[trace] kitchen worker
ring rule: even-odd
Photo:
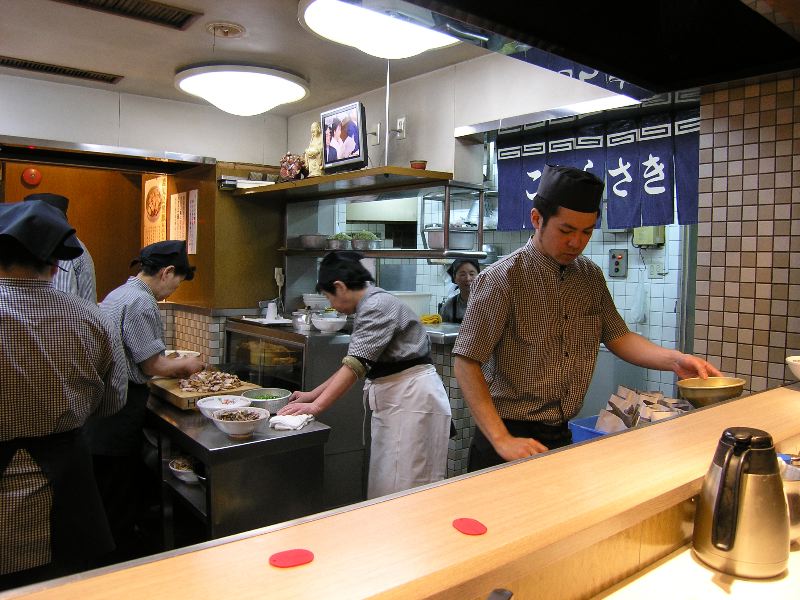
[[[368,498],[373,498],[441,480],[445,478],[451,413],[448,396],[432,362],[427,334],[415,314],[405,303],[386,291],[369,283],[374,281],[368,270],[359,262],[362,256],[355,252],[333,252],[326,255],[320,265],[317,288],[338,312],[355,315],[348,351],[339,369],[328,379],[312,391],[293,393],[288,404],[279,411],[280,415],[319,414],[331,406],[360,378],[365,378],[364,396],[372,411],[371,431],[372,435],[368,481]]]
[[[457,259],[448,267],[447,272],[450,276],[452,281],[457,287],[458,293],[448,299],[443,305],[439,313],[444,322],[461,323],[464,315],[469,297],[471,284],[480,271],[480,266],[477,260],[473,259]]]
[[[82,255],[70,261],[66,260],[59,261],[58,268],[52,282],[55,288],[78,296],[94,304],[97,304],[95,267],[91,255],[83,242],[75,236],[83,251]],[[40,200],[60,210],[66,218],[69,203],[69,199],[61,195],[49,193],[37,193],[25,196],[24,201]]]
[[[117,546],[111,561],[126,560],[147,551],[142,549],[141,531],[137,531],[137,514],[143,507],[139,506],[151,481],[141,457],[145,408],[149,393],[147,382],[153,376],[184,378],[204,368],[203,360],[195,357],[176,359],[166,358],[162,319],[157,303],[172,294],[184,280],[192,280],[195,268],[189,265],[185,241],[172,240],[158,242],[144,247],[130,265],[139,268],[138,274],[108,294],[100,305],[100,309],[119,330],[128,366],[128,402],[123,410],[109,418],[92,420],[88,425],[96,477]]]
[[[470,299],[453,351],[455,376],[477,425],[470,451],[469,472],[543,452],[572,443],[567,422],[578,414],[591,379],[600,343],[623,360],[650,369],[671,370],[681,377],[720,376],[719,371],[705,360],[657,345],[630,331],[615,307],[600,267],[581,254],[594,231],[604,186],[602,180],[589,173],[570,167],[545,165],[531,213],[531,221],[535,231],[526,245],[483,271],[472,284]]]
[[[113,549],[113,542],[93,474],[90,450],[81,432],[90,414],[109,415],[121,409],[126,400],[127,366],[115,327],[101,314],[98,307],[53,287],[52,280],[59,262],[77,259],[83,250],[62,212],[42,201],[0,204],[0,337],[3,349],[0,353],[0,544],[0,590],[23,585],[92,568],[96,558]]]

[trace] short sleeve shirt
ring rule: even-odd
[[[563,424],[579,412],[593,372],[600,343],[615,339],[629,331],[615,307],[601,269],[583,255],[565,267],[538,251],[531,238],[525,246],[480,273],[472,283],[470,298],[452,353],[480,362],[500,418],[541,422],[550,425]]]
[[[430,343],[425,330],[412,310],[401,300],[379,287],[369,286],[356,308],[353,330],[347,354],[373,362],[403,361],[426,356],[430,353]]]
[[[139,364],[153,356],[162,353],[165,349],[162,320],[155,296],[147,284],[135,277],[130,277],[126,283],[109,293],[99,306],[104,313],[119,329],[127,360],[130,381],[139,384],[146,383],[150,378],[140,370]]]

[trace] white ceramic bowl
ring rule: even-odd
[[[256,430],[260,430],[267,425],[270,415],[269,410],[255,407],[250,406],[241,408],[228,408],[215,411],[211,417],[212,422],[222,431],[231,437],[238,438],[248,438],[252,436]],[[251,414],[256,414],[259,418],[245,421],[231,421],[221,418],[225,415],[238,411],[246,411]]]
[[[319,330],[325,332],[335,332],[341,330],[345,325],[347,320],[346,317],[328,318],[312,317],[312,324]]]
[[[250,406],[251,402],[249,399],[239,395],[213,395],[197,400],[196,405],[203,415],[210,419],[215,411],[226,408],[238,408]]]
[[[172,459],[168,464],[170,470],[175,477],[184,482],[191,485],[199,483],[199,479],[192,468],[177,468],[181,466],[179,459]]]
[[[245,391],[242,395],[250,400],[251,406],[265,409],[269,411],[273,414],[288,403],[288,400],[291,395],[291,391],[281,388],[258,388]],[[263,398],[263,396],[271,396],[271,398]]]
[[[790,356],[786,358],[786,362],[790,370],[795,377],[800,381],[800,356]]]

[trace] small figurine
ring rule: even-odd
[[[311,137],[309,145],[305,152],[304,157],[305,164],[308,172],[308,177],[322,176],[323,172],[322,159],[323,145],[322,141],[321,128],[319,122],[315,121],[310,125]]]
[[[304,161],[302,156],[296,155],[290,152],[287,152],[280,161],[280,169],[279,182],[290,181],[300,179],[307,173]]]

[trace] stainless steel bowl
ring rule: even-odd
[[[323,249],[326,247],[327,235],[319,234],[305,234],[299,236],[299,239],[301,247],[307,249]]]
[[[707,379],[697,378],[690,378],[677,381],[679,395],[697,408],[707,406],[725,400],[740,396],[746,383],[744,379],[735,377],[708,377]]]
[[[347,250],[351,249],[351,240],[327,239],[326,244],[326,248],[330,250]]]

